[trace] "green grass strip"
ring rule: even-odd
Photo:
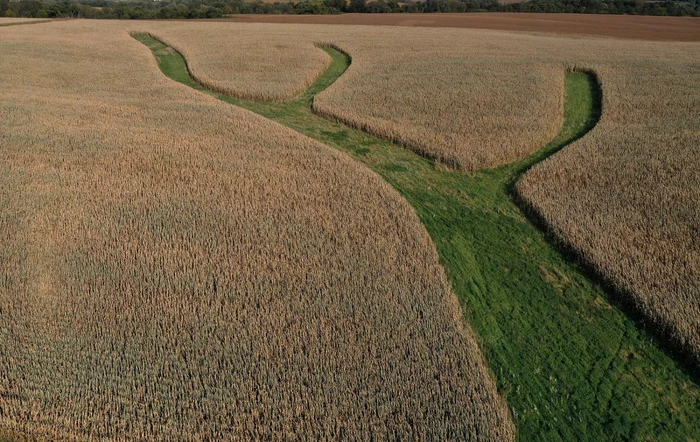
[[[151,48],[165,76],[242,108],[246,108],[345,152],[378,173],[411,203],[434,241],[449,278],[464,307],[466,319],[478,335],[480,345],[500,391],[508,401],[521,441],[612,441],[635,440],[676,441],[696,440],[700,434],[700,389],[689,373],[663,350],[658,340],[612,304],[604,289],[550,245],[543,234],[520,211],[511,198],[513,182],[530,167],[583,135],[596,123],[600,105],[599,87],[591,74],[567,73],[565,119],[561,133],[540,151],[523,160],[503,167],[469,174],[441,171],[428,161],[409,150],[313,114],[309,107],[314,95],[335,81],[349,65],[350,58],[334,49],[325,49],[333,59],[331,67],[305,94],[287,103],[265,103],[240,100],[206,90],[190,77],[183,57],[154,38],[142,35],[134,37]]]

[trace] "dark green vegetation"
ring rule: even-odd
[[[287,103],[265,103],[245,101],[207,91],[192,79],[181,56],[149,36],[135,36],[153,51],[162,70],[168,77],[234,105],[244,107],[348,153],[378,173],[412,204],[434,241],[449,278],[464,307],[465,316],[479,337],[480,346],[512,411],[520,441],[592,440],[649,440],[666,441],[695,440],[700,433],[700,389],[689,374],[661,349],[657,340],[612,304],[606,292],[552,247],[541,232],[529,222],[514,203],[511,194],[514,181],[530,167],[583,135],[597,122],[601,94],[593,76],[585,73],[567,74],[565,122],[558,136],[540,151],[521,161],[493,170],[467,174],[438,170],[432,163],[404,148],[314,115],[309,108],[315,94],[323,90],[344,72],[350,61],[346,55],[326,47],[334,62],[325,74],[301,96]]]
[[[566,13],[625,14],[667,16],[700,16],[700,0],[681,1],[677,0],[651,1],[625,0],[533,0],[510,4],[502,4],[495,0],[429,0],[410,2],[399,2],[395,0],[308,0],[269,2],[246,0],[167,0],[163,1],[141,0],[63,0],[59,1],[21,0],[0,0],[0,16],[17,17],[57,18],[62,17],[108,19],[189,19],[220,18],[233,14],[336,14],[345,12],[360,13],[393,13],[496,12]]]

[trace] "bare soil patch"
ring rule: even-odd
[[[445,14],[352,14],[330,15],[238,15],[221,21],[246,22],[369,25],[432,27],[448,27],[520,31],[635,39],[662,41],[700,41],[700,18],[604,15],[569,14],[509,13],[449,13]]]

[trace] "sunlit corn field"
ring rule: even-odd
[[[0,428],[0,435],[50,440],[513,440],[513,425],[442,270],[433,243],[411,207],[381,179],[349,157],[279,125],[170,81],[161,74],[149,50],[129,36],[130,23],[76,21],[0,30],[0,122]]]
[[[698,391],[691,372],[698,367],[700,342],[700,198],[697,168],[700,142],[699,44],[659,43],[470,30],[208,23],[76,21],[0,29],[0,326],[0,440],[485,440],[552,440],[577,440],[694,439]],[[602,88],[603,116],[592,132],[528,171],[514,188],[516,195],[572,255],[593,267],[597,275],[582,276],[541,240],[512,203],[491,196],[511,191],[498,177],[526,171],[518,164],[484,172],[534,153],[555,136],[563,122],[565,72],[580,69],[593,71]],[[431,160],[310,114],[304,97],[289,105],[269,105],[268,115],[328,143],[336,142],[391,183],[404,196],[352,158],[277,124],[173,82],[162,75],[150,51],[129,35],[152,34],[184,54],[193,77],[211,89],[238,97],[275,102],[299,96],[331,64],[330,56],[316,46],[332,45],[352,56],[352,66],[310,104],[317,114],[392,141]],[[531,329],[512,334],[521,325],[562,334],[568,351],[553,357],[539,347],[551,337],[537,335],[526,352],[521,345],[534,337]],[[614,285],[615,295],[646,320],[644,327],[628,326],[597,284]],[[643,330],[659,332],[694,360],[694,368],[677,366]],[[567,321],[542,307],[542,283],[583,319]],[[507,255],[537,262],[483,262],[475,253],[490,241]],[[528,298],[543,314],[539,324],[530,323],[519,298]],[[522,227],[517,246],[499,244],[498,231],[511,235],[512,224]],[[453,292],[481,294],[460,307]],[[477,337],[463,317],[471,318],[487,335]],[[528,279],[523,282],[493,275],[493,269]],[[504,224],[482,229],[490,214]],[[521,356],[525,372],[511,364]],[[487,369],[477,342],[490,360]]]
[[[273,46],[302,33],[309,43],[332,42],[354,58],[348,71],[314,100],[314,111],[410,147],[427,157],[462,171],[493,167],[516,160],[542,146],[560,128],[564,70],[589,69],[596,73],[603,91],[603,117],[595,131],[533,170],[518,187],[519,195],[542,216],[553,232],[620,292],[625,303],[632,304],[647,320],[700,365],[700,187],[700,87],[700,46],[696,43],[671,43],[537,35],[461,29],[410,29],[395,27],[347,27],[252,24],[187,24],[191,41],[177,40],[180,47],[202,48],[213,34],[229,34],[256,40],[261,47]],[[233,46],[217,55],[223,59],[238,50]],[[157,32],[169,37],[173,32],[162,27]],[[234,76],[218,70],[218,77]]]

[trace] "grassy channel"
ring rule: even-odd
[[[334,61],[324,75],[302,95],[286,103],[267,103],[242,100],[207,90],[190,76],[184,58],[151,36],[139,35],[134,37],[152,50],[165,76],[230,103],[250,110],[343,151],[377,172],[409,201],[430,233],[452,284],[464,307],[465,317],[478,335],[480,347],[512,412],[520,441],[697,440],[700,434],[700,389],[690,374],[663,350],[658,340],[617,308],[604,289],[549,244],[545,235],[527,219],[512,200],[513,185],[528,168],[585,134],[596,123],[600,105],[599,88],[592,75],[579,72],[567,73],[564,125],[555,139],[532,156],[501,168],[467,174],[445,171],[407,149],[314,114],[309,108],[314,96],[334,82],[348,67],[351,59],[333,48],[324,48]]]

